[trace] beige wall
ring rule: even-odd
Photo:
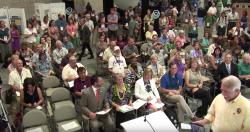
[[[25,10],[25,12],[26,18],[30,18],[31,16],[35,14],[34,9],[34,3],[51,3],[60,2],[63,0],[0,0],[0,8],[5,7],[3,6],[7,6],[11,8],[24,8]]]

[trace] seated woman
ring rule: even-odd
[[[202,105],[197,109],[196,116],[198,117],[202,117],[206,115],[209,104],[210,106],[211,101],[211,97],[209,93],[209,92],[204,89],[202,89],[203,85],[203,82],[201,72],[200,72],[198,63],[196,59],[192,59],[190,63],[189,69],[185,72],[185,84],[188,89],[186,90],[190,91],[189,94],[189,96],[193,96],[194,98],[202,100]]]
[[[37,106],[42,106],[44,101],[44,100],[41,89],[40,88],[36,86],[36,83],[34,79],[30,78],[26,78],[24,81],[23,87],[24,86],[23,90],[21,90],[20,95],[21,110],[23,111],[23,109],[25,113],[29,111],[31,109],[36,108],[40,108]]]
[[[217,72],[218,67],[222,62],[223,61],[222,54],[222,49],[220,47],[216,47],[213,53],[212,54],[211,58],[210,56],[211,70],[214,75],[216,75],[216,70]]]
[[[123,128],[120,125],[120,123],[130,120],[133,118],[133,115],[132,111],[123,113],[121,109],[120,110],[121,106],[126,105],[132,106],[132,95],[133,95],[131,91],[130,92],[130,87],[126,84],[124,83],[123,79],[123,75],[118,73],[115,77],[115,82],[111,87],[109,93],[109,100],[113,107],[115,108],[116,112],[116,127],[119,128]]]
[[[159,110],[158,109],[156,106],[157,104],[161,104],[161,101],[158,90],[157,89],[154,79],[152,79],[153,73],[151,69],[145,69],[144,73],[142,78],[136,81],[135,86],[135,96],[138,100],[139,99],[149,102],[146,108],[155,111]]]
[[[38,62],[36,62],[37,64],[35,68],[35,72],[37,73],[38,77],[38,79],[44,77],[50,76],[53,72],[52,70],[51,59],[49,55],[44,52],[40,52],[42,53],[39,53],[39,57]]]
[[[193,58],[197,59],[199,65],[202,67],[206,68],[208,65],[205,63],[203,55],[201,48],[200,42],[199,41],[195,41],[193,45],[194,49],[190,51],[190,57]]]

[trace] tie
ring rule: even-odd
[[[231,72],[230,67],[231,66],[227,65],[226,66],[228,73],[229,75]]]
[[[96,101],[99,102],[100,96],[100,89],[98,89],[100,88],[96,89]]]

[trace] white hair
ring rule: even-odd
[[[226,86],[226,88],[234,90],[238,89],[239,91],[241,88],[241,81],[236,77],[232,75],[231,75],[227,77],[225,77],[222,81],[222,85]]]

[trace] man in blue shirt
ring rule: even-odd
[[[192,112],[188,105],[185,101],[181,93],[183,89],[182,87],[183,83],[183,77],[178,74],[177,73],[177,65],[173,62],[172,61],[169,65],[169,72],[163,75],[161,79],[160,85],[160,89],[159,90],[162,95],[163,100],[167,102],[176,103],[178,114],[177,112],[179,122],[182,123],[184,120],[184,112],[186,113],[191,120],[198,120],[198,119]]]

